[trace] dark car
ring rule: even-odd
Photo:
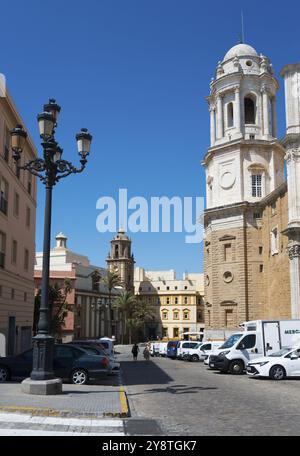
[[[72,340],[74,341],[67,343],[74,345],[79,346],[85,349],[90,349],[97,350],[99,354],[103,354],[109,358],[109,360],[110,364],[109,369],[111,373],[120,369],[120,363],[118,363],[115,359],[114,353],[109,354],[109,346],[105,347],[105,345],[106,341],[101,341],[101,342],[98,340],[90,339],[88,340]]]
[[[172,359],[176,359],[177,355],[177,351],[178,341],[169,341],[167,347],[167,357],[171,358]]]
[[[81,347],[63,344],[56,344],[54,347],[54,360],[53,364],[55,376],[64,380],[68,380],[75,384],[86,384],[89,380],[103,377],[109,373],[109,360],[107,356],[96,354],[95,350],[87,350]],[[33,348],[16,356],[0,357],[0,383],[15,378],[25,378],[29,377],[32,370]]]

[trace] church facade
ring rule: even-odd
[[[284,141],[278,141],[277,134],[276,98],[278,85],[269,59],[256,51],[253,47],[242,43],[233,47],[218,64],[215,77],[210,83],[210,94],[207,98],[210,114],[210,146],[202,162],[206,175],[206,208],[204,216],[205,234],[204,245],[205,295],[205,325],[208,332],[232,330],[244,321],[258,319],[281,319],[298,318],[299,284],[299,258],[294,259],[298,251],[300,219],[300,187],[296,180],[295,165],[289,165],[290,154],[296,161],[299,131],[288,132]],[[300,72],[298,66],[290,65],[281,72],[285,79],[286,93],[286,109],[290,116],[289,122],[291,126],[300,123],[296,116],[296,111],[299,118],[299,96],[294,85]],[[284,171],[285,160],[287,160],[288,178],[286,183]],[[291,190],[291,178],[295,182]]]

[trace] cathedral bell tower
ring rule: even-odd
[[[231,48],[217,66],[216,73],[210,84],[210,93],[207,99],[210,115],[210,146],[202,162],[206,175],[206,208],[204,218],[205,222],[205,267],[206,327],[228,329],[237,328],[239,323],[259,316],[259,283],[253,292],[249,292],[250,282],[257,279],[251,275],[255,269],[256,253],[259,237],[260,211],[259,202],[272,192],[284,182],[284,148],[277,139],[276,98],[278,83],[274,76],[272,66],[268,58],[258,54],[254,48],[246,44],[242,43]]]
[[[133,254],[131,252],[131,241],[125,233],[124,230],[120,229],[115,237],[111,241],[111,251],[108,256],[106,261],[110,272],[114,272],[118,274],[123,285],[126,291],[134,291],[134,266],[135,262]]]

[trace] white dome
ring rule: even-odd
[[[229,50],[226,54],[223,60],[224,61],[234,58],[236,56],[250,56],[250,55],[254,56],[258,56],[257,52],[256,51],[252,46],[242,43],[237,45],[236,45]]]

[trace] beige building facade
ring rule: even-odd
[[[0,97],[0,333],[5,334],[6,344],[6,353],[11,355],[22,351],[31,346],[34,304],[34,283],[33,278],[35,247],[36,198],[36,178],[26,171],[22,170],[18,171],[13,160],[10,145],[10,130],[23,123],[10,96],[7,92],[5,97]],[[28,135],[19,165],[37,157],[36,149]]]
[[[300,224],[296,219],[291,223],[291,205],[298,207],[299,181],[295,181],[295,165],[288,174],[288,181],[285,180],[284,167],[287,157],[286,142],[277,139],[276,93],[279,87],[269,60],[250,46],[242,43],[230,49],[218,64],[216,74],[210,85],[211,90],[208,99],[211,124],[211,145],[203,161],[206,174],[206,196],[207,202],[204,217],[205,234],[204,245],[205,321],[208,336],[238,328],[242,322],[259,319],[289,319],[297,316],[295,300],[300,303],[299,287],[294,286],[295,279],[291,280],[291,269],[299,278],[298,253],[294,246],[293,234]],[[294,126],[297,112],[299,118],[299,103],[286,92],[286,105],[289,123]],[[299,71],[299,65],[295,68],[287,68],[284,74],[291,70],[290,82]]]
[[[176,274],[174,270],[164,271],[146,271],[142,268],[135,268],[134,283],[136,296],[140,299],[144,300],[152,307],[153,313],[153,319],[145,324],[144,331],[144,337],[147,339],[181,339],[184,332],[203,332],[205,327],[204,322],[204,291],[203,274],[197,274],[185,273],[182,279],[177,279]]]

